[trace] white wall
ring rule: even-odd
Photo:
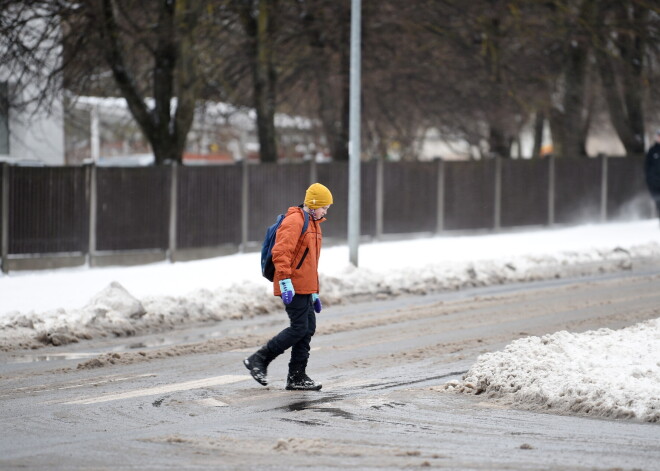
[[[62,99],[61,95],[52,95],[43,100],[38,100],[42,92],[39,85],[44,83],[50,71],[58,67],[61,60],[61,47],[59,43],[59,31],[53,29],[47,39],[33,51],[42,65],[41,70],[35,71],[31,79],[20,83],[19,78],[20,71],[11,72],[11,64],[0,65],[0,81],[9,83],[9,114],[8,118],[9,136],[9,154],[0,155],[0,159],[12,162],[36,162],[51,165],[63,165],[65,161],[64,125]],[[26,10],[23,13],[28,24],[24,32],[26,44],[30,45],[30,40],[39,36],[46,26],[38,11]],[[48,106],[37,107],[37,102],[48,103]],[[24,76],[21,80],[27,80]]]
[[[17,110],[10,107],[9,120],[9,155],[4,156],[8,162],[39,162],[48,165],[64,165],[65,161],[64,128],[64,121],[61,100],[57,99],[53,103],[50,111],[38,109],[33,105],[28,106],[25,110]]]

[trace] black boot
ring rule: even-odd
[[[274,357],[271,353],[266,345],[264,345],[256,352],[250,356],[244,359],[243,363],[250,372],[252,376],[256,381],[265,386],[268,384],[267,377],[267,367]]]
[[[288,373],[287,380],[286,390],[298,390],[317,391],[322,388],[322,384],[317,383],[306,375],[305,370],[299,370]]]

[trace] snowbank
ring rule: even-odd
[[[118,282],[113,282],[94,296],[85,306],[79,309],[59,309],[42,312],[9,312],[0,321],[0,342],[4,351],[20,348],[35,348],[42,344],[58,346],[96,337],[117,336],[131,336],[140,333],[169,330],[179,325],[221,320],[261,314],[274,311],[282,302],[266,292],[262,286],[236,285],[213,292],[208,290],[197,290],[186,296],[149,296],[139,301]]]
[[[281,309],[281,301],[273,296],[271,284],[259,275],[259,253],[246,253],[193,262],[156,264],[136,267],[86,268],[40,272],[14,273],[0,277],[0,297],[3,309],[0,313],[0,344],[2,349],[35,348],[45,344],[60,345],[101,336],[125,336],[170,329],[181,325],[258,315]],[[320,264],[321,295],[325,306],[365,299],[372,300],[410,294],[423,294],[468,287],[584,275],[630,269],[637,259],[660,259],[660,234],[655,220],[470,236],[447,236],[422,239],[365,244],[360,247],[360,268],[348,265],[348,248],[344,246],[324,248]]]
[[[63,345],[83,339],[110,336],[126,336],[175,328],[178,325],[247,317],[281,310],[281,300],[273,296],[270,283],[253,274],[251,281],[247,279],[224,283],[214,289],[198,289],[183,295],[150,295],[139,298],[133,294],[120,282],[114,281],[95,295],[81,308],[61,308],[44,311],[9,311],[0,318],[0,344],[5,351],[20,348],[36,348],[41,345]],[[660,257],[660,244],[648,244],[624,249],[620,247],[540,256],[532,255],[468,262],[447,261],[409,266],[391,266],[384,270],[346,266],[333,273],[320,273],[322,299],[326,307],[351,301],[382,299],[409,294],[424,294],[470,287],[582,275],[631,269],[633,258]],[[410,248],[409,255],[413,252],[414,242],[379,244],[385,253],[393,244]],[[397,258],[390,253],[391,263],[395,264]],[[416,253],[417,262],[425,257]],[[258,267],[255,254],[255,263],[251,266]]]
[[[484,394],[491,398],[501,398],[523,407],[614,418],[631,418],[649,422],[660,422],[660,318],[618,330],[602,329],[577,334],[564,331],[540,337],[526,337],[513,342],[502,351],[482,355],[460,381],[451,381],[444,386],[445,390],[473,394]]]

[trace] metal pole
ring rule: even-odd
[[[600,201],[601,199],[600,218],[601,222],[606,222],[608,217],[607,210],[608,188],[608,160],[607,156],[601,156],[601,194]]]
[[[437,200],[437,208],[436,233],[441,233],[444,229],[444,209],[445,177],[445,165],[443,159],[437,159],[437,195],[436,193]]]
[[[94,258],[96,250],[96,236],[97,214],[97,185],[98,171],[96,163],[94,162],[88,167],[89,177],[89,238],[88,245],[89,243],[87,261],[90,268],[94,265]]]
[[[375,236],[378,241],[383,237],[384,202],[384,158],[380,157],[377,161],[376,176],[376,211]]]
[[[548,182],[548,225],[553,226],[555,223],[555,188],[556,184],[555,179],[556,179],[555,170],[555,157],[551,155],[548,158],[549,173]]]
[[[87,259],[89,268],[94,266],[97,241],[96,229],[98,216],[97,200],[98,196],[97,192],[98,190],[98,163],[100,159],[100,131],[99,106],[94,104],[90,110],[90,146],[92,163],[89,170],[90,174],[89,189],[89,243]]]
[[[247,154],[243,152],[243,158],[241,164],[241,177],[242,181],[241,188],[241,245],[241,251],[245,252],[248,240],[249,222],[249,168],[247,158]]]
[[[501,157],[495,157],[495,171],[494,194],[494,229],[497,230],[501,229],[501,209],[502,187],[502,162]]]
[[[98,105],[93,105],[90,111],[91,142],[91,157],[93,162],[96,163],[100,160],[100,137],[99,116],[99,112]]]
[[[6,163],[2,163],[2,185],[1,189],[2,193],[1,198],[2,203],[1,214],[1,220],[0,229],[1,233],[0,238],[0,253],[2,265],[1,269],[3,273],[8,273],[9,269],[8,263],[9,241],[9,199],[10,195],[9,186],[9,178],[10,166]]]
[[[170,195],[169,235],[169,239],[168,258],[171,263],[175,262],[175,255],[177,244],[177,227],[178,189],[178,167],[177,162],[172,162],[171,166]]]
[[[360,230],[360,122],[361,117],[360,102],[360,77],[361,57],[360,53],[361,45],[360,41],[361,31],[361,0],[352,0],[351,7],[350,91],[349,129],[349,191],[348,214],[348,233],[349,259],[350,263],[357,267]]]

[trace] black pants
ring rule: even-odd
[[[309,356],[311,339],[315,332],[316,326],[316,318],[311,295],[307,294],[300,295],[296,294],[290,304],[285,307],[290,320],[290,326],[283,330],[269,341],[267,344],[268,349],[273,356],[278,356],[291,347],[291,357],[289,365],[289,371],[304,371],[306,367]]]
[[[650,190],[651,196],[655,203],[658,217],[660,217],[660,188],[655,189],[655,188]]]

